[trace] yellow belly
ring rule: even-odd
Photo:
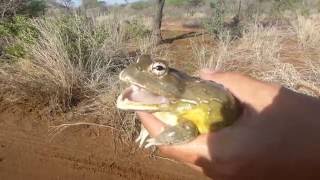
[[[196,125],[198,129],[201,134],[210,132],[212,129],[213,122],[214,123],[222,121],[223,118],[220,112],[220,108],[217,108],[217,106],[212,106],[212,104],[204,104],[204,103],[196,106],[190,110],[187,111],[182,113],[180,116],[184,119],[192,121]]]
[[[179,121],[183,121],[187,120],[191,121],[196,125],[198,129],[201,134],[211,132],[214,128],[211,126],[222,121],[223,117],[221,111],[221,104],[216,102],[212,102],[210,103],[201,103],[201,104],[186,108],[181,108],[181,103],[178,109],[178,110],[171,112],[157,112],[153,113],[156,117],[165,123],[172,126],[176,125]]]

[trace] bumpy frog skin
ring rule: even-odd
[[[194,139],[200,134],[211,132],[232,124],[238,117],[240,110],[238,103],[231,93],[221,85],[211,81],[207,81],[194,77],[189,76],[186,74],[170,67],[164,61],[151,59],[150,55],[142,55],[135,64],[130,65],[120,73],[120,80],[124,81],[132,85],[124,90],[117,100],[117,108],[124,110],[146,111],[153,113],[159,119],[164,122],[167,126],[160,135],[154,138],[150,138],[146,147],[154,145],[165,145],[186,143]],[[137,140],[142,145],[148,136],[147,132],[143,127]]]

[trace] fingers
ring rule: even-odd
[[[200,71],[200,76],[202,79],[209,80],[216,82],[223,85],[228,89],[229,89],[232,94],[243,103],[252,106],[257,112],[261,111],[272,103],[274,99],[279,93],[281,86],[279,85],[263,82],[241,74],[239,73],[229,73],[215,72],[207,70]]]
[[[144,126],[148,131],[153,138],[162,132],[165,126],[165,124],[156,118],[151,114],[146,112],[142,112],[141,111],[137,112],[138,116],[139,116],[140,120]]]
[[[251,95],[252,89],[252,85],[259,86],[263,85],[259,81],[254,79],[243,75],[238,73],[230,73],[216,72],[205,70],[200,72],[200,76],[202,79],[209,80],[222,84],[227,88],[235,95],[237,96],[237,95],[241,97],[244,96],[244,93],[249,91]]]
[[[198,136],[196,139],[188,143],[179,145],[161,146],[159,146],[160,152],[164,155],[168,157],[173,158],[180,161],[197,165],[197,162],[201,159],[210,159],[208,145],[208,139],[209,135],[205,134],[205,135]]]

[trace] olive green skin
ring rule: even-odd
[[[202,80],[199,78],[190,76],[185,73],[169,67],[163,60],[151,59],[150,55],[142,55],[136,63],[130,65],[120,73],[120,80],[139,87],[149,92],[165,97],[169,103],[159,104],[149,104],[141,102],[124,101],[121,94],[117,101],[118,108],[125,110],[147,111],[152,113],[159,119],[168,125],[158,137],[152,138],[148,145],[171,144],[179,144],[189,142],[201,134],[207,133],[218,130],[233,123],[239,116],[241,112],[240,104],[230,92],[220,84],[210,81]],[[162,63],[165,67],[165,73],[160,74],[156,74],[151,70],[155,63]],[[141,140],[141,146],[144,140]]]
[[[137,63],[129,65],[126,69],[122,71],[120,75],[120,79],[127,82],[141,86],[150,91],[156,94],[159,94],[173,100],[182,99],[190,100],[195,102],[208,101],[217,101],[223,104],[235,104],[234,98],[227,89],[226,90],[223,86],[212,81],[207,81],[194,77],[192,77],[182,72],[172,68],[169,68],[167,74],[163,76],[159,77],[149,72],[149,68],[153,61],[151,60],[150,56],[142,55]]]
[[[121,109],[128,110],[141,110],[155,113],[164,112],[169,112],[177,117],[177,122],[173,124],[189,121],[193,122],[197,128],[196,132],[203,133],[207,133],[232,124],[238,117],[240,113],[240,107],[238,102],[230,92],[223,86],[212,81],[201,80],[200,78],[190,76],[178,70],[168,67],[164,75],[158,76],[151,72],[150,67],[155,62],[160,62],[166,64],[164,61],[153,59],[148,55],[142,55],[136,63],[130,65],[120,73],[120,80],[142,87],[148,91],[165,97],[169,100],[169,104],[159,104],[148,105],[144,104],[136,108],[132,106],[128,107],[121,107]],[[167,119],[161,118],[161,115],[156,116],[168,124],[172,124]],[[190,139],[198,133],[192,132],[189,138]]]

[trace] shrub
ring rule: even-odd
[[[29,105],[37,104],[41,111],[51,116],[57,113],[64,115],[68,113],[73,117],[81,116],[82,122],[71,122],[70,118],[68,120],[59,118],[59,121],[48,121],[49,126],[53,126],[52,128],[53,132],[49,134],[52,138],[68,127],[75,125],[94,125],[112,127],[121,131],[126,130],[122,135],[126,138],[131,138],[136,131],[136,125],[132,113],[118,112],[115,106],[115,101],[120,89],[118,78],[119,73],[131,60],[125,48],[125,29],[120,17],[116,14],[112,13],[109,19],[98,23],[96,19],[90,18],[80,15],[62,15],[54,17],[41,18],[33,20],[32,24],[39,33],[39,37],[32,43],[23,43],[26,52],[26,56],[15,63],[10,65],[5,63],[0,66],[0,73],[1,93],[8,94],[2,99],[4,102],[17,103],[23,103]],[[93,124],[84,120],[86,115],[90,120],[95,117]]]
[[[212,12],[212,16],[203,20],[203,25],[206,30],[216,38],[220,39],[222,38],[223,39],[227,37],[225,36],[230,36],[231,40],[238,38],[242,36],[242,27],[240,23],[240,18],[239,14],[240,9],[237,9],[238,12],[233,17],[229,22],[225,22],[226,13],[225,8],[224,2],[221,0],[212,0],[210,1],[210,5]]]
[[[3,47],[4,55],[7,56],[16,58],[25,56],[26,51],[23,46],[24,43],[29,44],[33,44],[36,39],[39,35],[37,29],[31,24],[31,20],[29,18],[22,16],[16,16],[14,17],[0,22],[0,39],[3,43],[4,41]]]
[[[36,17],[42,15],[44,15],[46,7],[47,7],[46,2],[45,0],[29,0],[19,13],[21,14],[25,14],[30,16],[32,17]]]
[[[5,1],[1,1],[0,4],[0,9],[1,17],[0,17],[2,20],[6,18],[11,18],[17,15],[25,16],[30,17],[36,17],[44,14],[47,7],[47,1],[45,0],[13,0],[7,1],[9,0]]]
[[[302,47],[307,48],[319,48],[320,42],[320,25],[319,21],[320,17],[319,16],[307,17],[300,15],[299,16],[298,14],[297,19],[292,20],[291,24],[296,34],[298,41]]]
[[[271,11],[271,15],[276,16],[281,16],[282,13],[287,10],[294,11],[301,11],[299,12],[305,15],[308,15],[309,13],[309,8],[305,6],[303,1],[299,0],[288,0],[284,1],[280,0],[276,0],[272,1]]]
[[[136,1],[138,2],[134,2],[130,4],[130,7],[133,9],[138,10],[142,10],[147,8],[151,6],[151,3],[147,1]]]
[[[4,48],[4,51],[5,55],[14,57],[18,58],[23,57],[26,53],[25,48],[20,44],[16,43],[16,44],[9,45]]]
[[[197,7],[204,4],[205,2],[205,0],[187,0],[187,4],[188,6]]]
[[[186,4],[188,0],[166,0],[166,3],[169,5],[178,6],[182,6]]]
[[[207,30],[209,33],[214,34],[219,36],[223,31],[224,29],[224,22],[225,16],[223,4],[221,0],[213,0],[210,2],[210,6],[212,11],[212,16],[204,20],[204,26]]]
[[[120,21],[115,20],[98,23],[93,19],[78,15],[63,15],[55,17],[37,19],[32,21],[32,24],[39,33],[39,38],[32,43],[23,43],[23,48],[25,48],[26,56],[18,62],[16,66],[12,66],[11,72],[1,78],[7,79],[7,86],[17,90],[11,90],[17,93],[19,98],[32,99],[38,100],[53,109],[60,109],[63,111],[67,111],[82,101],[88,99],[98,96],[107,92],[111,93],[117,86],[117,78],[119,71],[129,62],[124,47],[125,39],[124,34],[126,34],[117,28],[121,25]],[[115,100],[112,96],[111,100]]]
[[[134,19],[130,21],[127,21],[126,25],[122,27],[125,29],[126,33],[126,39],[136,39],[145,37],[151,35],[151,33],[152,31],[145,26],[139,19]]]

